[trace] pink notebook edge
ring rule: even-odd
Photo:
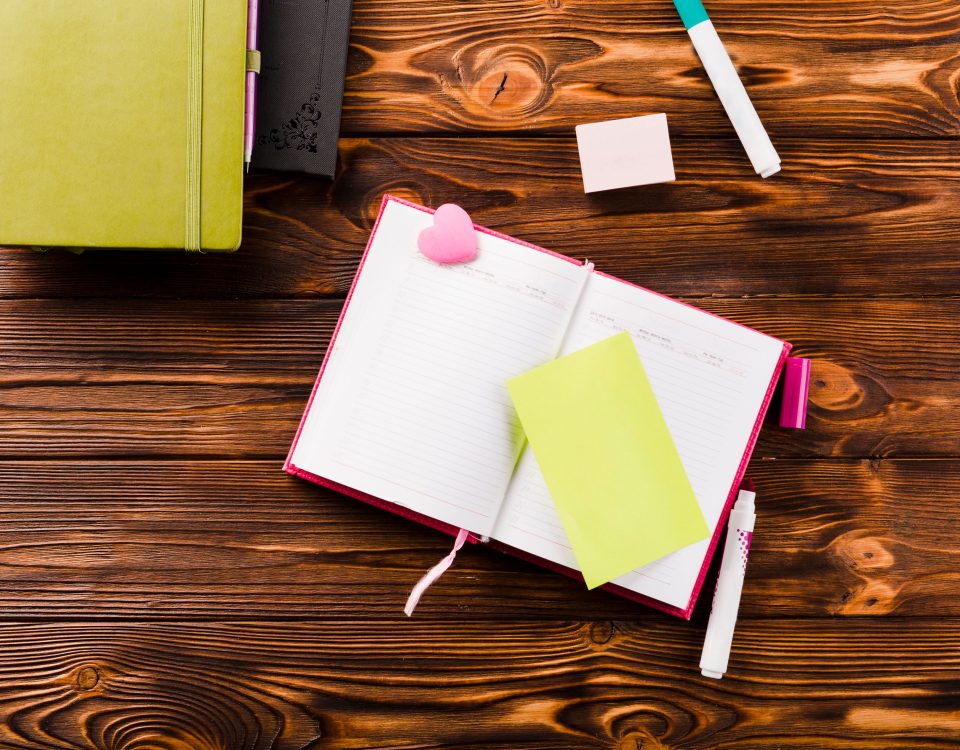
[[[593,272],[620,283],[635,287],[706,314],[772,338],[782,344],[782,350],[759,410],[749,439],[723,509],[712,537],[691,596],[685,608],[679,608],[611,583],[599,588],[666,613],[690,620],[719,540],[724,532],[728,516],[735,500],[757,441],[777,383],[792,345],[755,329],[685,302],[600,271]],[[338,483],[295,466],[292,462],[292,458],[321,380],[329,357],[348,309],[381,220],[389,203],[394,202],[432,215],[436,211],[388,193],[383,196],[377,216],[339,316],[294,438],[283,465],[283,471],[452,536],[457,536],[459,528],[386,500]],[[491,547],[575,579],[582,580],[581,572],[495,540],[486,543]],[[474,223],[475,230],[558,258],[576,265],[584,265],[578,260]],[[468,539],[472,544],[480,540],[472,532]]]

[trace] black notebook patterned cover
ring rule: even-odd
[[[262,60],[257,95],[256,134],[251,165],[260,168],[302,172],[329,177],[335,173],[339,129],[352,6],[352,0],[260,0],[259,44]]]

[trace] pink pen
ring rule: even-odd
[[[783,378],[784,383],[782,404],[779,423],[781,427],[804,429],[806,417],[808,401],[811,370],[811,359],[788,357],[785,363]]]
[[[255,126],[257,76],[259,71],[257,69],[251,70],[248,63],[245,80],[244,135],[244,158],[245,170],[249,171],[254,142]],[[258,13],[259,0],[248,0],[247,31],[247,51],[253,51],[257,49],[258,37]],[[251,55],[248,54],[248,62]]]
[[[726,671],[736,623],[751,541],[756,518],[755,509],[755,495],[753,483],[748,478],[742,485],[736,502],[730,514],[722,561],[707,629],[700,664],[702,675],[719,680]]]

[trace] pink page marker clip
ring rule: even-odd
[[[780,415],[779,423],[781,427],[797,429],[805,429],[811,368],[811,360],[802,358],[788,357],[785,364],[783,398]]]
[[[473,222],[465,210],[455,204],[443,204],[433,214],[434,225],[422,230],[418,237],[418,246],[422,254],[437,263],[446,264],[463,263],[473,260],[477,254],[477,238]]]

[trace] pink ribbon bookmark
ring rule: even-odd
[[[446,572],[455,560],[457,553],[463,546],[469,535],[468,530],[460,529],[458,533],[452,551],[440,561],[423,576],[412,589],[404,608],[405,615],[410,617],[417,606],[421,597],[426,590]]]

